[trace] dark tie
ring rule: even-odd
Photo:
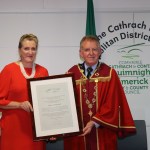
[[[92,67],[88,67],[87,70],[87,77],[88,79],[91,75],[92,70],[93,71]]]

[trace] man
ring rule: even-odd
[[[123,137],[127,136],[136,132],[136,130],[132,116],[126,99],[125,94],[118,76],[115,70],[104,63],[100,62],[99,59],[101,56],[101,50],[99,41],[97,37],[93,36],[86,36],[81,39],[80,45],[80,49],[79,53],[84,62],[80,64],[73,66],[68,72],[74,73],[75,75],[77,95],[77,100],[80,105],[81,118],[81,122],[83,129],[83,134],[79,136],[71,137],[64,139],[64,149],[67,150],[117,150],[117,137]]]

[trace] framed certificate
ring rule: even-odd
[[[32,106],[34,111],[33,112],[33,128],[34,140],[42,140],[47,139],[51,137],[55,137],[62,136],[60,137],[71,136],[81,134],[80,119],[79,111],[77,105],[76,97],[75,92],[75,82],[73,74],[61,74],[63,75],[58,75],[46,77],[28,79],[28,84],[29,94],[31,101]]]

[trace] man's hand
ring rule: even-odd
[[[83,134],[80,136],[84,136],[90,133],[94,125],[94,122],[93,121],[89,121],[83,130]]]

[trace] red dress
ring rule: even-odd
[[[1,122],[2,126],[1,145],[1,150],[45,150],[45,142],[42,141],[38,142],[33,141],[32,129],[31,114],[22,109],[3,109],[3,112]],[[28,100],[29,100],[27,86],[27,81],[26,79],[21,72],[20,69],[19,65],[16,64],[16,63],[12,63],[5,66],[0,75],[0,106],[2,106],[6,105],[10,102],[13,101],[22,102]],[[48,70],[43,67],[37,64],[36,65],[36,72],[34,78],[48,76]],[[31,68],[25,68],[26,72],[28,72],[28,74],[31,74]]]
[[[81,65],[76,65],[72,67],[69,71],[75,74],[77,97],[78,104],[80,105],[81,119],[82,128],[84,128],[89,121],[92,120],[101,126],[98,127],[93,126],[91,133],[83,137],[81,136],[70,137],[64,139],[64,150],[117,150],[117,137],[124,137],[131,134],[135,133],[136,129],[134,123],[127,101],[121,84],[118,76],[115,70],[103,63],[98,66],[96,70],[90,79],[87,79],[83,72],[84,72],[83,68],[83,64]]]

